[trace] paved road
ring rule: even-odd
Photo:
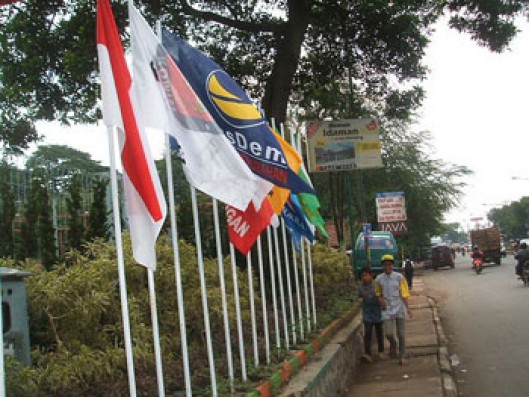
[[[470,268],[470,258],[458,256],[455,269],[444,268],[437,271],[424,270],[424,281],[431,294],[437,298],[446,336],[449,340],[449,351],[451,355],[456,355],[461,364],[455,366],[456,379],[461,396],[480,397],[524,397],[529,395],[529,381],[527,377],[529,370],[529,287],[525,287],[514,275],[514,260],[512,256],[502,259],[502,266],[489,265],[484,268],[482,274],[478,276]]]

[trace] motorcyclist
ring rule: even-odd
[[[514,257],[517,261],[517,263],[515,267],[515,273],[516,275],[521,277],[522,273],[522,264],[527,260],[529,260],[529,250],[526,243],[524,242],[519,245],[519,246],[517,251]]]
[[[475,259],[481,259],[483,262],[484,258],[484,255],[482,251],[480,250],[479,250],[478,246],[473,246],[471,254],[472,262],[473,265],[472,268],[475,268]]]

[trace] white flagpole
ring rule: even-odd
[[[239,293],[238,280],[234,247],[232,243],[230,243],[230,251],[232,270],[233,285],[234,291],[234,296],[236,311],[237,328],[238,332],[239,348],[239,353],[241,365],[242,377],[242,381],[247,381],[246,363],[245,356],[244,339],[244,335],[242,329],[242,323],[241,314]]]
[[[317,323],[316,312],[316,305],[314,287],[313,267],[312,260],[312,249],[311,245],[309,241],[307,241],[307,252],[309,267],[309,279],[311,292],[312,304],[312,312],[313,323],[315,327]]]
[[[304,288],[305,302],[307,326],[307,330],[310,334],[311,328],[311,322],[310,320],[311,316],[310,311],[310,307],[308,293],[308,286],[306,264],[305,253],[303,243],[303,237],[301,240],[301,246],[302,266],[303,278]]]
[[[313,324],[315,325],[317,324],[316,313],[316,306],[314,290],[313,270],[312,261],[311,243],[307,240],[307,246],[309,262],[309,279],[310,283],[311,295],[313,318]],[[292,136],[294,146],[303,159],[302,143],[301,136],[301,131],[296,131]],[[294,134],[298,134],[297,139],[294,138]],[[303,244],[303,240],[302,238],[301,244]]]
[[[251,251],[249,251],[247,255],[247,273],[249,290],[250,300],[250,305],[251,323],[253,344],[254,358],[254,363],[255,367],[259,367],[259,357],[257,339],[256,315],[255,310],[255,299],[254,295],[253,274],[252,264]]]
[[[224,326],[226,349],[228,365],[228,372],[231,388],[233,388],[234,374],[231,340],[227,302],[225,282],[224,266],[223,264],[222,245],[220,231],[220,227],[218,205],[218,201],[213,197],[213,206],[214,222],[218,264],[221,293]]]
[[[300,339],[304,341],[304,330],[303,319],[302,308],[301,293],[300,289],[298,269],[297,260],[297,256],[293,240],[291,240],[291,244],[293,255],[294,279],[295,277],[296,293],[297,303],[300,332]]]
[[[284,252],[285,266],[287,281],[287,288],[290,310],[290,318],[292,330],[292,339],[294,346],[297,342],[296,328],[295,321],[295,312],[293,300],[292,288],[289,257],[288,250],[287,234],[284,221],[282,221],[281,224],[283,240],[283,248]],[[285,138],[284,124],[282,122],[280,126],[281,137]]]
[[[270,230],[271,226],[268,226],[267,230],[267,234],[269,257],[269,267],[272,292],[274,319],[276,339],[276,347],[277,351],[276,354],[279,355],[281,347],[279,327],[278,313],[277,304],[276,290],[275,281],[275,275],[273,254],[272,239]]]
[[[190,186],[191,192],[193,216],[194,220],[195,236],[200,279],[203,311],[204,323],[206,335],[206,340],[208,356],[208,360],[210,373],[210,379],[212,392],[212,396],[216,397],[218,394],[213,351],[211,335],[211,329],[209,319],[209,313],[207,297],[204,264],[201,241],[201,237],[199,221],[198,207],[196,195],[196,189],[192,186]]]
[[[280,294],[281,305],[283,321],[284,330],[285,338],[285,347],[288,351],[290,347],[289,340],[289,336],[287,314],[285,302],[283,280],[282,276],[281,263],[281,259],[279,249],[279,245],[277,229],[273,228],[274,239],[277,267],[278,278]]]
[[[263,258],[261,236],[260,234],[257,241],[258,259],[259,265],[260,285],[261,299],[262,303],[263,319],[264,335],[265,339],[266,361],[269,365],[271,361],[270,352],[270,346],[269,335],[268,320],[265,285],[264,273]]]
[[[169,134],[165,134],[165,155],[167,175],[169,199],[169,208],[171,227],[171,235],[175,273],[175,281],[177,296],[177,302],[181,344],[183,364],[184,374],[184,380],[186,392],[186,397],[192,397],[192,391],[189,364],[189,355],[188,350],[183,291],[181,276],[180,260],[178,238],[174,193],[174,187],[171,154]]]
[[[165,392],[163,376],[163,366],[161,356],[161,352],[158,320],[156,299],[154,275],[154,271],[150,268],[147,269],[148,279],[148,285],[150,301],[150,306],[152,327],[154,343],[154,348],[156,367],[158,390],[160,397],[165,397]]]
[[[5,374],[4,351],[4,343],[3,332],[2,335],[2,351],[0,355],[0,397],[6,397],[5,382],[6,379]],[[3,308],[2,304],[3,298],[1,274],[0,275],[0,307]],[[0,315],[0,330],[4,331],[3,330],[3,309]]]
[[[297,341],[295,318],[295,310],[293,300],[292,286],[291,282],[290,265],[288,250],[287,232],[286,230],[284,220],[281,223],[282,230],[285,265],[287,281],[287,288],[290,310],[290,318],[292,330],[292,343],[295,345]]]
[[[133,357],[132,344],[128,306],[126,282],[124,261],[121,226],[121,220],[119,207],[116,171],[115,150],[114,133],[112,129],[108,128],[109,141],[110,163],[111,167],[110,172],[111,181],[112,201],[114,228],[118,266],[118,274],[119,280],[122,315],[124,334],[124,338],[129,386],[130,397],[136,397],[136,384]]]

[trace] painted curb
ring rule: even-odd
[[[438,362],[441,374],[443,393],[445,397],[457,397],[459,394],[456,383],[452,366],[450,362],[448,350],[447,346],[448,342],[443,330],[437,306],[437,302],[433,297],[427,296],[428,301],[432,309],[432,313],[438,340]]]
[[[346,324],[357,314],[360,309],[360,303],[354,302],[351,309],[346,312],[341,317],[334,321],[324,329],[308,343],[301,346],[301,349],[295,352],[293,356],[284,361],[278,369],[268,380],[264,381],[253,390],[245,394],[245,397],[270,397],[289,381],[289,379],[305,365],[309,360],[310,356],[321,350],[324,345]]]

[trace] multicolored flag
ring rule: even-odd
[[[321,206],[318,198],[315,194],[305,193],[301,193],[297,195],[302,209],[309,222],[318,228],[324,237],[328,238],[329,236],[327,231],[325,228],[325,222],[319,211],[320,206]],[[302,164],[298,174],[305,181],[312,186],[312,183],[304,165]]]
[[[258,211],[251,202],[245,212],[232,207],[226,205],[226,212],[228,232],[229,238],[232,244],[244,255],[248,253],[262,231],[271,224],[272,220],[275,215],[273,210],[268,200],[263,200]]]
[[[132,57],[133,69],[133,86],[141,97],[140,109],[147,125],[153,128],[162,130],[176,138],[185,173],[188,180],[195,188],[225,203],[242,210],[247,207],[258,188],[258,179],[240,157],[187,81],[177,65],[165,50],[141,14],[129,2],[129,12],[131,24]]]
[[[137,99],[131,91],[132,80],[126,63],[123,49],[110,5],[108,0],[97,0],[97,46],[101,78],[103,119],[108,128],[118,128],[124,174],[124,187],[126,207],[131,237],[134,258],[141,264],[154,270],[156,265],[155,244],[166,215],[166,204],[160,182],[145,134],[144,126],[137,112]]]
[[[216,63],[199,51],[189,45],[185,41],[164,29],[162,36],[162,43],[178,65],[180,69],[218,124],[230,142],[254,173],[276,185],[290,190],[294,192],[315,192],[289,166],[281,146],[269,128],[267,120],[263,117],[242,88]]]
[[[291,195],[284,206],[282,213],[282,217],[284,220],[288,230],[289,230],[293,239],[296,250],[300,252],[300,246],[301,238],[305,237],[312,243],[314,239],[314,235],[305,217],[297,199],[294,195]]]

